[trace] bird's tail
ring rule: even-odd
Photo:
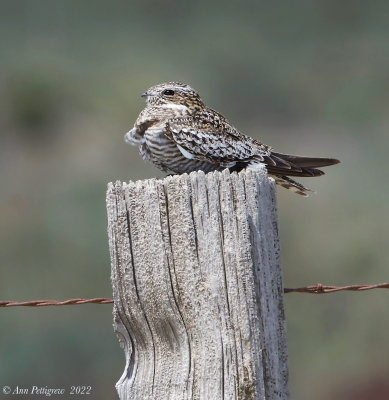
[[[308,196],[312,191],[301,184],[289,178],[289,176],[298,177],[312,177],[324,175],[324,172],[317,168],[333,165],[339,163],[339,160],[332,158],[309,157],[290,155],[273,152],[265,158],[269,175],[275,179],[276,183],[301,195]]]
[[[288,176],[319,176],[325,173],[317,168],[333,165],[339,163],[339,160],[332,158],[310,157],[291,155],[273,152],[269,156],[268,168],[269,172],[273,172]]]

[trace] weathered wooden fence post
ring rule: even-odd
[[[121,400],[181,400],[188,399],[211,400],[288,399],[288,381],[287,350],[275,190],[273,181],[268,179],[265,168],[260,167],[230,174],[228,170],[206,174],[201,172],[135,182],[109,184],[107,195],[109,241],[112,265],[112,280],[114,299],[114,327],[126,354],[126,368],[116,386]]]

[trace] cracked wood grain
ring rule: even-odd
[[[124,371],[116,386],[120,400],[214,400],[289,399],[288,384],[287,350],[275,187],[274,182],[268,178],[264,168],[259,167],[232,174],[227,170],[205,174],[200,172],[134,182],[109,184],[107,194],[108,226],[114,306],[114,329],[125,352],[126,362]]]

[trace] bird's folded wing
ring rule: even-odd
[[[168,122],[166,129],[166,136],[170,139],[175,142],[183,155],[188,158],[193,158],[219,164],[223,166],[228,166],[237,162],[244,162],[248,163],[254,161],[261,162],[265,156],[270,155],[270,147],[264,145],[257,141],[242,134],[238,131],[226,121],[220,118],[215,120],[219,114],[215,114],[213,119],[207,118],[203,116],[189,117],[173,119]],[[210,117],[207,113],[206,117]]]

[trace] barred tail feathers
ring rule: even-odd
[[[277,184],[300,195],[307,197],[308,197],[310,193],[314,192],[310,189],[297,182],[286,176],[269,175],[275,180],[276,184]]]

